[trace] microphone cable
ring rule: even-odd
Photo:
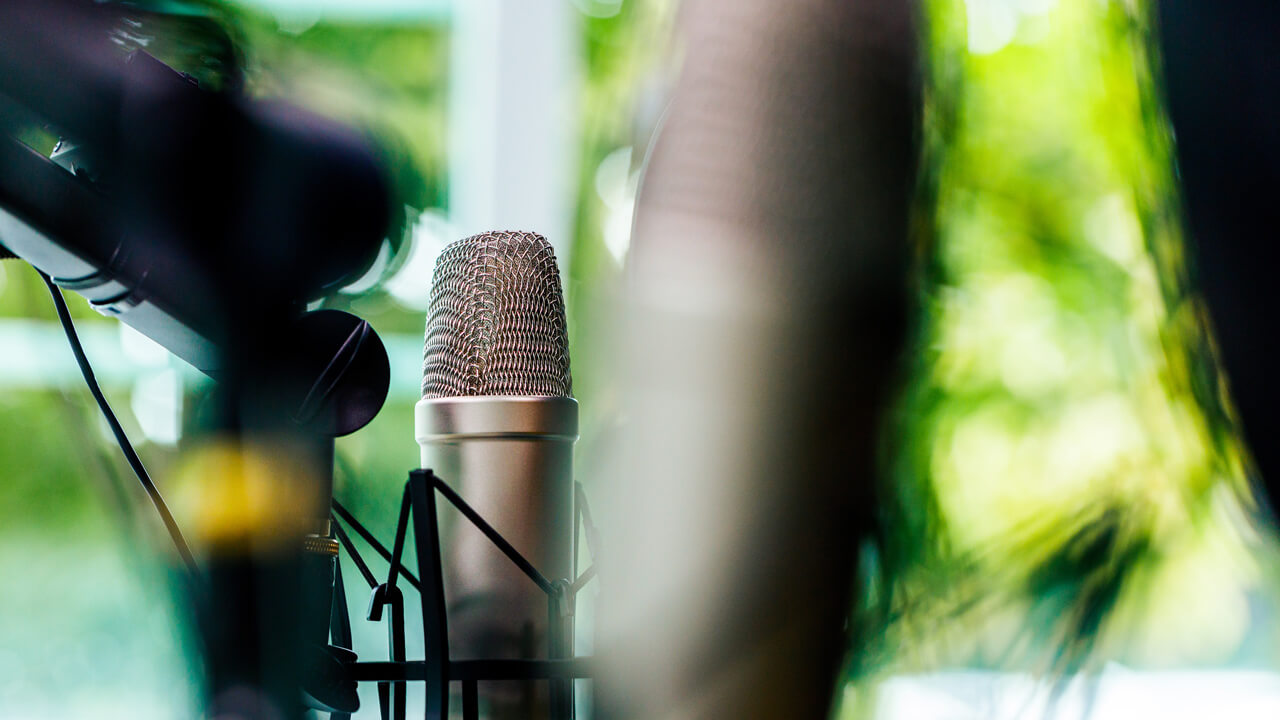
[[[49,276],[36,269],[49,290],[60,322],[80,370],[89,390],[106,420],[122,452],[157,511],[193,581],[199,577],[197,565],[189,547],[166,504],[111,408],[98,383],[80,341],[61,290],[53,282]]]

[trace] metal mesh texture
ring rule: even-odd
[[[480,234],[449,244],[438,258],[434,272],[430,305],[426,322],[422,392],[424,398],[472,396],[572,396],[565,305],[554,252],[547,240],[537,233],[510,231]]]

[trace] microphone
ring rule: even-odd
[[[425,336],[422,398],[415,407],[415,431],[423,468],[431,468],[550,580],[570,577],[572,566],[572,450],[578,434],[578,408],[572,394],[564,300],[554,252],[544,236],[529,232],[488,232],[451,243],[436,260]],[[455,518],[446,519],[443,570],[451,655],[460,658],[533,657],[543,655],[548,629],[546,596],[472,524]],[[509,713],[545,715],[543,690],[536,684],[495,683],[480,689],[497,718]]]

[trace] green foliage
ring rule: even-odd
[[[1074,671],[1107,660],[1156,665],[1255,663],[1269,659],[1245,647],[1249,620],[1243,608],[1266,589],[1258,571],[1261,545],[1241,511],[1252,507],[1243,479],[1241,449],[1230,420],[1202,311],[1190,285],[1173,165],[1171,133],[1161,110],[1152,63],[1147,4],[1077,0],[1022,5],[932,0],[928,6],[925,159],[917,225],[926,240],[921,285],[926,312],[915,347],[913,378],[893,425],[900,447],[893,459],[885,562],[893,587],[881,610],[893,623],[874,657],[897,669],[966,666]]]

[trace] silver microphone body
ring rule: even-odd
[[[537,396],[474,396],[421,399],[415,407],[415,435],[421,449],[422,467],[432,469],[545,576],[552,581],[570,577],[572,570],[572,453],[578,434],[578,406],[574,398]],[[462,518],[452,517],[446,535],[445,588],[449,615],[451,651],[461,658],[543,656],[546,646],[547,596],[505,556],[479,529]]]

